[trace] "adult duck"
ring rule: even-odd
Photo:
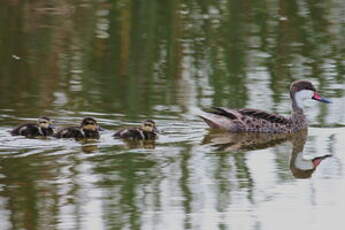
[[[276,133],[293,133],[306,128],[308,124],[303,111],[305,100],[310,99],[325,103],[330,103],[329,100],[320,96],[311,82],[306,80],[298,80],[293,82],[290,87],[290,96],[292,103],[292,113],[290,117],[287,117],[280,115],[267,112],[257,109],[243,108],[245,109],[231,109],[219,107],[215,107],[213,111],[204,115],[199,115],[210,127],[210,128],[226,130],[232,132],[253,132]]]

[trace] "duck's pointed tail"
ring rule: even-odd
[[[237,111],[220,107],[214,107],[212,112],[207,112],[204,114],[198,116],[205,121],[211,129],[220,129],[230,131],[236,131],[240,128],[236,121],[239,119],[240,115]]]
[[[220,125],[211,113],[209,117],[209,115],[198,115],[198,117],[199,117],[205,121],[208,125],[211,128],[218,129],[222,127]]]
[[[205,121],[208,126],[213,129],[226,129],[225,124],[226,123],[224,117],[214,114],[210,113],[206,113],[208,114],[198,115],[198,116]]]

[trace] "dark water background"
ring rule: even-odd
[[[108,1],[75,0],[45,1],[0,0],[0,229],[263,229],[342,229],[345,206],[345,94],[345,2],[341,0],[318,1],[314,0],[280,0],[210,1],[188,0],[141,1],[129,0]],[[286,115],[290,114],[289,85],[295,79],[308,79],[315,83],[321,94],[331,99],[333,103],[328,105],[311,102],[307,112],[311,127],[308,133],[288,139],[279,137],[265,143],[271,137],[226,136],[210,133],[197,115],[211,106],[242,107],[258,108]],[[100,140],[94,143],[81,143],[73,140],[31,139],[10,136],[7,131],[21,122],[34,120],[42,114],[54,119],[57,125],[78,124],[84,116],[94,116],[105,130]],[[162,134],[155,143],[128,144],[110,137],[114,130],[131,125],[136,125],[146,118],[155,119]]]

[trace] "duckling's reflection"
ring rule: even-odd
[[[212,132],[205,136],[201,144],[210,144],[215,147],[217,151],[228,151],[232,152],[243,151],[255,150],[268,148],[289,141],[291,142],[293,146],[289,164],[291,172],[295,178],[310,178],[313,173],[322,160],[332,155],[328,154],[309,159],[306,159],[303,154],[304,146],[306,142],[308,133],[307,129],[305,129],[293,134],[280,134],[258,133],[244,133]]]
[[[80,139],[79,142],[81,145],[81,150],[85,153],[92,153],[98,150],[98,144],[97,146],[98,141],[95,139]]]
[[[121,141],[126,145],[127,148],[132,149],[140,148],[149,149],[155,149],[155,140],[129,140],[125,139]]]
[[[81,150],[85,153],[92,153],[97,151],[98,150],[98,146],[95,144],[91,144],[93,145],[83,145],[81,146]]]

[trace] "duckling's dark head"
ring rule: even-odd
[[[53,128],[53,123],[49,117],[43,116],[38,119],[38,123],[39,127],[46,129],[51,128]]]
[[[145,120],[142,125],[141,128],[143,130],[147,132],[158,132],[158,128],[157,130],[156,125],[154,121],[152,120]]]
[[[81,124],[81,128],[85,130],[88,130],[97,131],[98,129],[97,121],[94,118],[90,117],[86,117],[82,120]]]

